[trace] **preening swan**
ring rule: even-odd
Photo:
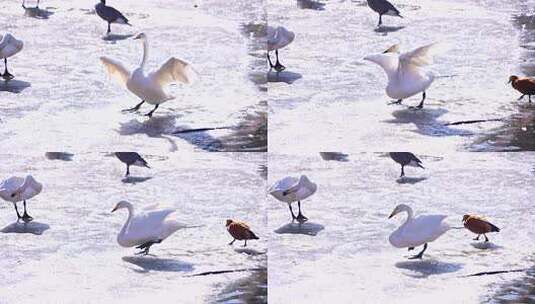
[[[148,56],[148,44],[146,35],[141,33],[132,39],[138,39],[142,41],[143,45],[143,56],[140,65],[132,73],[125,68],[121,63],[109,58],[105,57],[100,58],[105,67],[110,75],[115,77],[121,84],[126,86],[128,90],[143,100],[133,108],[124,110],[132,112],[138,111],[142,104],[146,102],[156,106],[146,116],[151,117],[160,104],[161,104],[176,97],[169,95],[164,91],[164,87],[172,83],[180,82],[186,84],[192,83],[197,78],[196,74],[190,64],[180,59],[172,57],[157,70],[146,75],[144,69]]]
[[[485,239],[485,243],[489,241],[488,236],[487,238],[486,233],[494,232],[498,232],[501,230],[497,227],[484,218],[479,216],[471,215],[464,215],[462,220],[465,228],[478,235],[474,240],[479,240],[480,235],[483,235]]]
[[[130,25],[128,19],[120,12],[116,9],[110,6],[106,6],[106,0],[101,0],[95,7],[95,11],[100,18],[104,20],[108,23],[107,34],[110,34],[111,30],[111,23],[123,24]]]
[[[18,219],[23,219],[26,223],[34,219],[27,213],[26,199],[27,200],[37,195],[41,192],[43,187],[41,183],[37,182],[31,175],[27,175],[25,178],[14,176],[7,179],[0,183],[0,197],[5,200],[13,203]],[[19,214],[17,206],[17,202],[21,202],[19,201],[23,201],[24,210],[23,217]]]
[[[422,165],[422,161],[416,157],[413,153],[407,152],[389,152],[389,156],[396,162],[401,165],[401,173],[400,177],[403,177],[405,175],[404,170],[404,166],[419,167],[425,169]]]
[[[382,24],[382,15],[386,15],[395,16],[402,18],[398,9],[395,8],[391,3],[386,0],[367,0],[368,6],[373,10],[379,14],[379,21],[377,26],[381,26]]]
[[[267,191],[279,201],[288,203],[292,218],[292,221],[296,220],[299,222],[304,222],[309,219],[303,215],[301,211],[301,201],[315,193],[317,189],[317,185],[309,180],[307,176],[301,175],[299,179],[295,177],[288,176],[278,181]],[[299,210],[297,218],[294,214],[291,203],[297,201]]]
[[[150,168],[147,163],[138,153],[134,152],[115,152],[116,157],[122,162],[126,164],[126,172],[125,176],[129,176],[130,173],[129,168],[130,166],[134,166]]]
[[[172,209],[165,209],[157,210],[135,214],[133,205],[126,201],[120,201],[111,212],[124,208],[128,210],[128,218],[118,235],[117,240],[122,247],[135,247],[142,250],[136,254],[147,255],[151,246],[157,243],[160,243],[172,234],[178,230],[187,227],[174,220],[167,219],[168,216],[176,210]]]
[[[22,5],[22,6],[24,9],[28,8],[26,6],[26,0],[23,0]],[[37,9],[39,8],[40,0],[37,0],[37,2],[35,8]]]
[[[420,103],[416,108],[419,109],[423,108],[424,102],[426,98],[426,91],[432,83],[435,77],[431,71],[428,71],[423,68],[433,62],[433,56],[445,49],[443,44],[436,44],[436,43],[421,47],[409,52],[403,53],[401,55],[397,54],[397,46],[390,47],[385,53],[366,56],[364,59],[380,65],[388,76],[388,84],[386,88],[386,92],[389,97],[398,100],[394,103],[400,104],[402,100],[422,92],[422,99]]]
[[[3,74],[0,73],[0,76],[6,80],[10,80],[14,78],[12,74],[8,72],[7,62],[7,58],[11,57],[21,51],[23,47],[23,42],[20,40],[18,40],[9,33],[0,36],[0,59],[2,58],[4,59],[5,69]]]
[[[399,204],[393,211],[389,217],[390,218],[401,212],[407,212],[408,216],[405,222],[389,236],[389,241],[395,248],[408,248],[408,250],[413,250],[416,246],[425,245],[422,251],[416,255],[409,258],[410,259],[421,259],[428,246],[428,243],[434,241],[451,228],[444,220],[448,216],[442,215],[420,215],[416,217],[413,216],[413,210],[408,206],[404,204]]]
[[[295,34],[284,27],[280,26],[276,28],[271,26],[267,26],[266,30],[267,34],[267,56],[270,67],[270,69],[273,68],[279,72],[286,68],[281,64],[279,60],[278,49],[282,48],[290,44],[295,38]],[[276,63],[274,66],[270,57],[269,52],[275,50],[276,58]]]
[[[235,221],[229,218],[226,222],[226,226],[227,230],[232,237],[233,237],[233,241],[232,241],[228,244],[231,245],[237,240],[244,240],[245,242],[243,246],[244,247],[248,246],[247,245],[247,240],[258,239],[259,239],[251,230],[249,226],[246,223],[238,221]]]

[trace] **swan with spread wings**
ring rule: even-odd
[[[141,33],[132,38],[141,40],[143,44],[143,56],[140,65],[132,72],[128,71],[121,63],[115,60],[105,57],[100,58],[108,73],[115,78],[131,92],[138,96],[142,101],[134,107],[123,111],[134,112],[139,110],[142,104],[145,102],[155,106],[152,110],[145,115],[151,117],[158,108],[160,104],[176,98],[164,92],[164,87],[172,83],[178,83],[191,84],[196,80],[197,74],[193,69],[190,64],[180,59],[173,57],[167,60],[159,69],[148,74],[146,74],[144,70],[148,57],[148,43],[146,34]]]

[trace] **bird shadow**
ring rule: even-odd
[[[0,93],[1,91],[5,92],[16,93],[16,94],[20,93],[25,89],[31,86],[32,85],[28,82],[17,80],[12,80],[4,81],[0,80]]]
[[[395,264],[396,267],[402,269],[411,271],[411,273],[405,273],[405,275],[416,278],[426,278],[433,275],[437,275],[456,272],[462,269],[463,265],[459,263],[450,263],[442,262],[434,260],[419,260],[417,261],[409,261],[399,262]]]
[[[248,255],[255,256],[266,254],[266,252],[264,251],[260,251],[250,248],[244,247],[238,248],[240,247],[233,247],[234,251],[241,254],[242,253],[244,253]]]
[[[302,75],[301,74],[287,71],[278,72],[271,70],[267,72],[267,81],[272,83],[283,82],[287,84],[291,84],[302,77]]]
[[[377,27],[373,30],[377,33],[380,33],[384,35],[386,35],[389,33],[396,32],[406,27],[404,26],[381,26]]]
[[[224,143],[207,132],[214,128],[206,128],[206,130],[200,129],[199,131],[191,132],[183,132],[183,130],[186,130],[191,127],[183,125],[184,126],[176,126],[176,130],[174,131],[172,135],[185,141],[206,151],[213,152],[217,151],[221,151],[224,147]]]
[[[310,0],[297,0],[298,7],[302,9],[320,10],[319,11],[325,10],[325,5],[327,4],[318,1]]]
[[[167,135],[171,135],[175,128],[175,123],[178,116],[172,115],[168,115],[166,116],[156,116],[141,122],[135,119],[129,121],[124,123],[120,123],[119,129],[117,131],[120,135],[124,136],[128,136],[142,134],[152,138],[157,138],[164,139],[168,141],[170,145],[170,151],[173,152],[177,150],[177,146],[174,141],[172,136],[165,136]]]
[[[48,160],[57,160],[68,161],[72,161],[74,154],[65,152],[47,152],[46,151],[45,156]]]
[[[193,264],[172,259],[159,258],[150,256],[127,256],[122,258],[122,260],[129,263],[137,266],[142,269],[134,269],[134,271],[142,273],[146,273],[151,271],[170,272],[190,272],[194,270]]]
[[[121,181],[126,184],[135,184],[144,182],[148,180],[152,179],[152,177],[142,177],[130,176],[126,176],[128,177],[124,177]]]
[[[134,36],[133,34],[109,34],[102,37],[102,40],[107,41],[118,41],[125,40]]]
[[[309,222],[301,223],[290,222],[290,223],[284,225],[273,231],[278,234],[300,234],[312,236],[316,236],[320,231],[324,229],[324,226],[320,224],[314,223]]]
[[[49,19],[50,15],[51,17],[55,13],[49,10],[43,9],[36,7],[24,7],[23,5],[24,11],[24,15],[27,17],[38,19]]]
[[[397,179],[396,182],[399,184],[414,184],[418,183],[427,179],[426,177],[408,177],[404,176]]]
[[[486,250],[496,250],[504,247],[495,244],[491,242],[472,242],[470,245],[475,248],[477,249]]]
[[[339,152],[320,152],[320,156],[321,156],[323,160],[328,161],[332,161],[347,162],[349,161],[348,156],[348,154],[346,154]]]
[[[17,221],[13,223],[6,226],[0,230],[0,232],[5,233],[27,233],[36,235],[40,235],[50,228],[48,224],[36,222],[35,221],[29,222]]]
[[[474,134],[468,131],[448,127],[443,123],[438,121],[439,117],[447,113],[448,111],[444,109],[427,109],[415,110],[407,107],[406,109],[393,111],[392,115],[395,119],[386,120],[383,122],[395,124],[414,124],[417,128],[416,132],[423,135],[440,137],[447,136],[469,136]]]

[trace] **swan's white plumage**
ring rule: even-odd
[[[167,60],[159,69],[148,74],[145,74],[144,67],[148,57],[148,43],[144,34],[140,38],[143,44],[143,59],[139,66],[132,73],[118,61],[105,57],[100,58],[106,69],[109,75],[113,77],[119,81],[121,85],[125,85],[127,89],[146,102],[150,104],[156,105],[175,98],[174,96],[168,95],[163,88],[171,83],[181,82],[179,83],[190,84],[197,78],[197,74],[193,69],[190,64],[180,59],[173,57]]]
[[[392,213],[391,217],[400,212],[408,212],[407,220],[389,236],[389,241],[391,245],[398,248],[417,247],[433,241],[437,239],[451,228],[444,220],[448,217],[444,215],[420,215],[414,218],[412,209],[408,205],[401,204],[396,207]]]
[[[187,227],[172,219],[168,219],[169,215],[176,211],[173,209],[164,209],[147,212],[141,212],[137,214],[134,212],[134,208],[132,204],[122,200],[113,211],[122,208],[126,208],[129,212],[128,218],[117,237],[117,240],[120,245],[124,247],[131,247],[141,245],[150,242],[160,241],[165,239],[178,230]]]
[[[288,45],[293,41],[295,37],[295,33],[286,29],[285,27],[279,26],[277,27],[267,26],[266,30],[267,38],[267,51],[271,51],[282,48]]]
[[[445,50],[444,45],[436,43],[424,46],[408,52],[397,55],[398,48],[397,44],[388,49],[386,53],[370,55],[363,59],[379,64],[388,76],[388,84],[386,88],[386,92],[388,96],[394,99],[405,99],[428,89],[435,77],[431,71],[427,71],[424,67],[433,63],[433,56]]]
[[[32,175],[27,175],[25,178],[14,176],[7,179],[0,183],[0,197],[5,200],[14,203],[29,199],[37,195],[42,191],[43,185],[35,180]]]
[[[301,175],[300,178],[289,176],[282,179],[273,184],[269,189],[268,192],[278,200],[283,202],[290,203],[303,200],[307,198],[315,193],[317,189],[317,185],[311,182],[306,175]]]
[[[0,58],[8,58],[16,54],[21,51],[23,47],[23,43],[22,41],[17,39],[9,33],[7,33],[3,35],[0,35]]]

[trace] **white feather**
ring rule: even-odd
[[[317,189],[317,185],[309,180],[307,176],[303,175],[299,178],[288,176],[278,181],[273,185],[272,185],[268,191],[270,194],[280,201],[290,203],[303,200],[308,197],[315,193]]]

